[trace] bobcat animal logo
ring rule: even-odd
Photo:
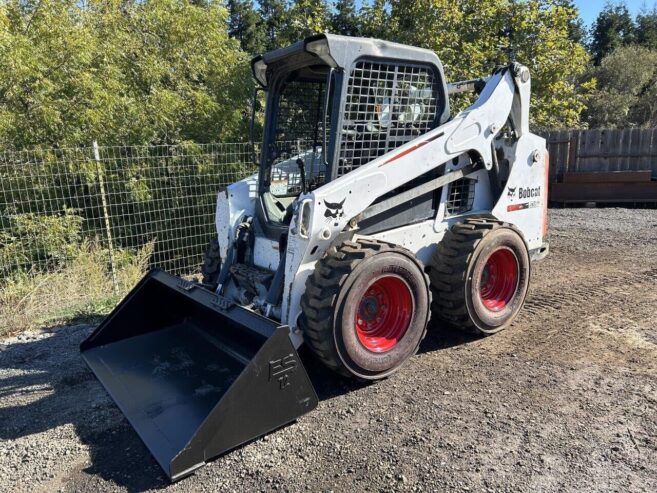
[[[508,198],[511,199],[515,198],[515,194],[516,194],[517,187],[513,188],[508,187]]]
[[[325,201],[326,208],[324,215],[327,219],[336,219],[340,218],[344,216],[343,205],[346,199],[345,197],[341,202],[337,203],[333,203]]]

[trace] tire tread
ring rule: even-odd
[[[307,279],[305,292],[301,299],[302,314],[300,318],[300,325],[304,334],[304,340],[315,355],[328,367],[342,376],[355,378],[343,363],[334,344],[333,332],[335,307],[340,290],[349,276],[359,263],[379,253],[388,251],[414,257],[410,251],[396,245],[378,240],[366,239],[360,239],[355,242],[345,242],[334,251],[329,253],[319,260],[313,273]],[[425,281],[429,286],[429,276],[422,270]],[[420,341],[424,339],[426,332],[426,325]],[[429,306],[431,306],[431,290],[429,290]]]
[[[458,329],[468,333],[480,335],[485,334],[476,327],[468,312],[465,295],[468,268],[479,244],[490,233],[501,228],[512,229],[521,236],[520,231],[512,224],[486,217],[474,217],[455,224],[447,232],[433,255],[429,276],[433,301],[431,307],[433,317],[448,323]]]

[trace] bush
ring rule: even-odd
[[[9,216],[9,230],[0,231],[0,266],[5,272],[26,267],[30,268],[34,265],[55,267],[64,265],[65,262],[77,256],[79,251],[83,218],[71,209],[65,209],[62,215],[39,215],[35,213],[16,214]]]
[[[152,253],[152,244],[147,245],[137,252],[131,252],[121,249],[114,251],[116,284],[114,284],[110,268],[109,251],[92,242],[82,242],[79,246],[75,257],[69,260],[67,264],[56,271],[31,274],[18,270],[3,280],[0,286],[0,337],[19,331],[67,321],[77,318],[88,318],[107,314],[126,293],[141,279],[148,269],[149,259]]]
[[[186,0],[132,1],[121,2],[58,0],[25,1],[7,0],[0,5],[0,149],[22,149],[38,146],[56,147],[89,145],[94,139],[108,145],[176,143],[186,139],[202,142],[244,137],[247,126],[243,117],[248,111],[252,81],[249,72],[248,55],[239,48],[239,43],[228,36],[226,8],[219,2],[199,2]]]

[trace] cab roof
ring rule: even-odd
[[[311,36],[286,47],[282,48],[254,57],[251,62],[252,70],[255,78],[262,87],[267,89],[271,73],[284,72],[315,63],[323,63],[333,68],[350,69],[357,58],[368,57],[388,59],[433,65],[440,74],[441,79],[444,80],[443,66],[436,54],[430,50],[372,38],[351,37],[324,33]]]

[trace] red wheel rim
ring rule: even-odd
[[[411,321],[414,303],[410,288],[404,280],[394,275],[386,275],[374,280],[366,289],[358,301],[358,310],[355,316],[355,323],[358,340],[369,351],[379,353],[390,351],[403,337],[407,331]]]
[[[517,259],[513,251],[507,248],[502,248],[493,252],[487,260],[481,276],[480,289],[480,297],[483,304],[487,309],[496,312],[503,310],[514,297],[517,289],[519,276],[519,268]]]

